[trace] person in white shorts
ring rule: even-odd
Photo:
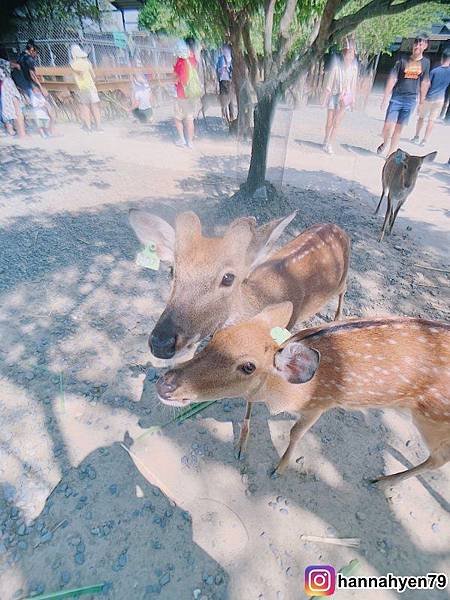
[[[78,100],[80,104],[80,116],[83,123],[83,127],[87,132],[93,129],[97,131],[101,131],[100,118],[100,101],[94,81],[95,77],[92,65],[88,59],[86,54],[79,45],[75,44],[71,46],[71,55],[72,59],[70,66],[74,72],[74,77],[78,90]],[[95,124],[94,128],[91,127],[91,114]]]
[[[430,85],[425,100],[419,107],[419,115],[415,135],[411,141],[423,146],[428,142],[435,121],[439,116],[444,104],[446,91],[450,83],[450,48],[447,48],[442,52],[441,65],[431,70],[430,75]],[[426,119],[428,119],[427,125],[423,139],[419,143],[420,134]]]
[[[347,110],[353,109],[355,103],[358,72],[358,67],[355,58],[355,49],[352,41],[346,40],[342,52],[342,58],[336,58],[327,78],[325,85],[325,92],[322,104],[327,107],[327,117],[323,147],[324,151],[329,154],[333,154],[333,150],[332,146],[338,129]]]

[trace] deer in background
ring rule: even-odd
[[[169,366],[192,357],[199,342],[208,337],[225,324],[251,317],[270,304],[291,300],[293,308],[288,327],[315,314],[333,297],[338,296],[338,304],[334,319],[341,319],[344,295],[346,291],[350,252],[350,240],[346,233],[335,224],[320,224],[310,227],[274,253],[272,248],[296,213],[258,227],[253,217],[240,218],[231,223],[222,237],[203,237],[200,219],[192,212],[180,213],[176,219],[175,230],[161,218],[142,211],[132,209],[129,214],[130,223],[141,242],[145,244],[154,243],[161,258],[174,265],[172,290],[166,307],[150,335],[149,344],[152,356],[151,361],[156,366]],[[249,423],[252,405],[247,403],[245,423]],[[239,446],[239,456],[244,447]],[[245,429],[240,434],[245,438]]]
[[[379,241],[380,243],[383,239],[387,227],[389,235],[391,233],[395,220],[400,209],[406,201],[408,197],[413,190],[421,167],[424,162],[432,162],[437,155],[437,151],[431,153],[421,157],[411,155],[399,148],[387,158],[382,171],[382,194],[375,212],[375,216],[378,213],[384,197],[387,193],[387,205],[385,217]],[[397,204],[394,209],[395,202]]]
[[[304,330],[294,335],[280,346],[271,338],[271,329],[276,326],[286,326],[292,318],[292,303],[286,302],[264,309],[250,320],[223,329],[215,333],[209,345],[188,362],[166,373],[156,382],[159,401],[172,406],[185,406],[193,402],[243,396],[250,403],[264,401],[273,415],[285,411],[302,416],[291,429],[289,445],[275,470],[278,475],[285,470],[295,450],[295,445],[326,410],[335,407],[358,409],[369,407],[407,409],[429,449],[429,457],[419,466],[372,481],[384,487],[442,466],[450,460],[450,324],[413,318],[385,318],[353,320]],[[240,445],[245,445],[248,427],[244,424]]]

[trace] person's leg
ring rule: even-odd
[[[46,105],[46,111],[49,117],[49,122],[47,130],[48,135],[55,135],[55,131],[56,113],[52,106],[47,102]]]
[[[417,122],[416,130],[414,138],[410,141],[418,141],[424,122],[424,117],[420,116],[419,115]]]
[[[398,122],[400,118],[400,112],[402,108],[399,102],[391,99],[388,106],[386,113],[385,120],[382,133],[383,141],[377,149],[377,154],[382,154],[386,148],[389,141],[393,135]],[[391,153],[389,151],[388,155]]]
[[[89,107],[85,104],[80,102],[79,107],[79,116],[82,122],[83,128],[89,131],[91,127],[91,121]]]
[[[327,111],[327,116],[325,130],[325,135],[323,145],[327,147],[329,140],[333,126],[335,109],[332,109],[328,108]]]
[[[388,156],[390,156],[394,151],[398,149],[400,136],[403,129],[403,123],[397,123],[394,128],[391,140],[390,147],[388,152]]]
[[[421,143],[423,146],[427,143],[430,137],[432,129],[433,129],[435,121],[438,117],[441,111],[442,107],[442,102],[434,102],[430,109],[428,122],[424,137]]]
[[[329,140],[329,144],[334,143],[337,131],[343,119],[346,110],[344,105],[340,104],[334,112],[334,118],[330,135]]]
[[[101,123],[100,106],[100,102],[90,103],[90,108],[94,121],[96,129],[99,130],[101,129]]]
[[[187,116],[184,121],[186,130],[186,142],[189,147],[192,147],[194,136],[194,121],[192,116]]]
[[[179,138],[178,142],[183,145],[187,144],[184,136],[183,123],[183,121],[182,120],[175,117],[175,124],[176,128]]]
[[[430,136],[434,125],[434,121],[431,117],[431,115],[430,115],[425,132],[425,134],[421,143],[424,145],[425,144],[426,144]]]

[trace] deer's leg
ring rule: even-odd
[[[379,241],[380,242],[383,240],[388,223],[389,222],[392,214],[392,201],[390,195],[390,193],[388,193],[387,200],[387,205],[385,217]]]
[[[334,318],[335,321],[341,319],[342,315],[342,310],[344,298],[346,292],[346,288],[339,294],[338,299],[338,304],[336,312]]]
[[[241,459],[245,451],[248,439],[250,419],[252,410],[252,403],[247,401],[246,411],[242,426],[236,454],[237,458]]]
[[[374,213],[374,215],[377,215],[381,206],[385,193],[385,188],[383,187],[382,193],[378,204]]]
[[[432,421],[424,416],[421,412],[415,411],[412,414],[414,423],[419,431],[430,452],[429,458],[419,465],[408,470],[380,478],[373,482],[383,488],[389,487],[411,477],[419,475],[429,470],[433,470],[438,468],[450,461],[450,435],[447,421],[442,422]]]
[[[399,201],[395,210],[392,216],[391,217],[389,225],[389,233],[391,233],[393,228],[393,226],[399,211],[401,208],[403,204],[404,203]]]
[[[295,423],[290,432],[290,439],[288,447],[284,453],[273,473],[273,475],[282,474],[288,465],[294,451],[295,445],[319,418],[323,412],[320,408],[315,410],[312,410],[302,413],[302,417]]]
[[[421,474],[429,470],[436,469],[447,463],[450,459],[450,448],[448,448],[446,453],[444,452],[438,452],[435,454],[431,454],[424,462],[417,466],[402,472],[397,473],[386,476],[384,476],[372,481],[374,483],[382,489],[389,487],[407,479]]]

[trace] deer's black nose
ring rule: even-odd
[[[149,339],[149,345],[153,355],[156,357],[163,359],[168,359],[173,357],[176,351],[176,336],[170,336],[168,337],[164,336],[160,337],[157,333],[152,333]]]

